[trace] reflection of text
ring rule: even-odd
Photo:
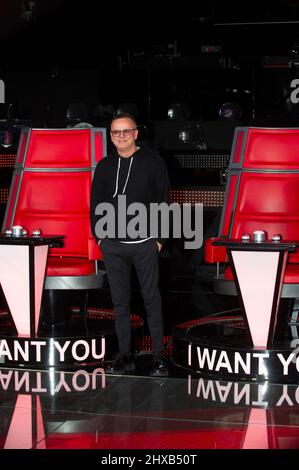
[[[299,404],[299,386],[295,387],[287,384],[281,385],[277,384],[274,388],[268,387],[267,382],[261,383],[245,383],[227,381],[209,380],[205,380],[201,378],[197,381],[189,375],[187,384],[188,386],[188,395],[192,395],[201,400],[209,400],[214,403],[218,402],[223,404],[245,405],[257,407],[278,406],[294,406]]]
[[[106,387],[105,373],[103,368],[98,368],[90,372],[81,369],[72,374],[61,371],[56,371],[50,370],[46,372],[34,371],[28,371],[0,369],[0,390],[17,392],[22,393],[30,393],[45,394],[49,393],[54,395],[60,392],[83,392],[87,390],[97,390]]]
[[[4,81],[0,79],[0,103],[5,103],[5,86]]]

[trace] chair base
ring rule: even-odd
[[[238,295],[234,281],[226,280],[223,276],[219,276],[214,278],[214,283],[213,285],[215,293],[221,295],[227,295],[236,296]],[[299,284],[283,284],[281,296],[283,298],[295,298],[299,297]]]
[[[276,341],[272,346],[266,349],[252,347],[240,313],[236,310],[229,313],[224,311],[217,319],[209,317],[194,320],[190,327],[190,322],[180,325],[173,330],[173,352],[172,361],[178,366],[193,374],[199,374],[205,378],[216,378],[220,380],[256,381],[261,382],[265,381],[296,384],[299,380],[299,359],[296,354],[296,349],[298,340],[299,326],[294,337],[294,326],[289,326],[284,338]]]
[[[106,283],[106,271],[97,271],[99,273],[88,276],[47,276],[45,280],[45,290],[79,290],[98,289],[104,287]]]
[[[88,310],[85,315],[81,315],[79,309],[75,309],[70,312],[64,312],[63,305],[58,302],[53,307],[54,317],[51,316],[53,312],[48,315],[41,317],[37,334],[18,334],[8,312],[0,317],[0,368],[8,367],[34,369],[45,369],[49,367],[65,370],[75,370],[79,367],[96,366],[102,367],[103,363],[110,360],[118,351],[118,343],[115,328],[115,318],[113,310],[103,309]],[[132,346],[137,342],[137,338],[144,330],[144,319],[138,315],[131,314]],[[52,294],[58,294],[54,291],[48,291],[50,295],[48,301],[53,301]]]

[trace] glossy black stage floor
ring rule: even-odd
[[[120,450],[156,449],[167,450],[166,455],[170,455],[170,449],[180,450],[187,463],[199,463],[202,456],[198,453],[203,449],[299,449],[299,383],[290,383],[244,380],[230,380],[219,375],[211,377],[193,373],[171,361],[172,353],[172,332],[178,324],[206,318],[230,309],[236,313],[237,298],[214,295],[212,282],[213,270],[199,263],[192,256],[187,260],[177,258],[175,264],[177,269],[171,269],[170,260],[161,258],[161,289],[165,322],[165,352],[169,359],[170,377],[148,377],[147,372],[150,344],[146,323],[137,319],[144,319],[143,305],[138,286],[133,276],[132,314],[136,315],[135,348],[142,352],[136,355],[137,371],[135,375],[126,376],[106,375],[104,364],[99,361],[93,365],[77,364],[75,368],[40,367],[34,369],[9,367],[2,362],[0,372],[0,449],[49,449],[87,449],[101,451],[96,458],[118,458]],[[57,338],[65,336],[65,327],[69,335],[87,330],[94,331],[100,316],[105,312],[107,330],[112,328],[110,289],[106,286],[101,291],[90,293],[87,302],[87,315],[81,315],[80,309],[87,299],[76,298],[56,300],[57,311],[52,312],[57,323],[55,334]],[[3,307],[0,324],[4,328],[9,326],[8,317]],[[44,336],[53,331],[45,323]],[[147,457],[140,453],[141,460]]]
[[[187,376],[179,378],[152,378],[144,376],[107,376],[101,367],[88,371],[82,369],[75,372],[8,370],[0,369],[1,449],[90,449],[100,450],[131,449],[174,449],[193,450],[192,455],[203,449],[299,449],[299,434],[298,415],[299,411],[298,386],[289,386],[209,380]]]

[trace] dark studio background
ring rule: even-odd
[[[221,103],[236,102],[241,106],[243,121],[258,120],[263,122],[297,120],[297,107],[288,102],[291,79],[297,77],[296,55],[299,42],[299,4],[293,0],[246,2],[201,1],[176,4],[169,2],[110,2],[51,0],[38,0],[34,2],[18,0],[3,1],[1,2],[0,25],[0,76],[6,84],[6,104],[1,106],[1,119],[5,118],[8,105],[12,102],[11,114],[14,118],[31,119],[33,125],[63,126],[68,105],[73,102],[84,102],[88,111],[88,120],[94,124],[106,117],[102,106],[109,106],[115,110],[122,102],[133,102],[138,106],[139,119],[152,129],[153,121],[167,119],[167,109],[171,103],[184,100],[190,107],[190,119],[218,120]],[[219,46],[216,52],[203,52],[203,46]]]
[[[297,126],[299,122],[299,104],[291,104],[290,97],[292,80],[299,77],[299,2],[291,0],[237,2],[214,0],[188,1],[178,3],[167,1],[139,2],[47,0],[2,0],[0,12],[0,78],[5,82],[5,103],[0,105],[1,128],[13,130],[15,136],[14,147],[3,148],[4,153],[16,151],[18,131],[22,125],[37,127],[65,127],[79,120],[98,126],[108,126],[112,113],[120,109],[134,112],[141,127],[140,136],[156,148],[167,161],[172,188],[178,189],[176,202],[190,202],[198,189],[204,191],[196,201],[204,204],[204,237],[217,234],[219,219],[225,186],[224,172],[232,141],[234,128],[238,125]],[[174,158],[175,151],[186,153],[202,152],[224,162],[211,167],[192,160],[191,167]],[[202,261],[202,253],[182,249],[182,242],[178,242],[169,251],[174,258],[183,256],[182,265],[188,271]],[[1,206],[1,219],[3,215],[12,171],[2,171],[1,183],[5,190]],[[189,137],[184,140],[180,138],[181,132]],[[83,107],[83,116],[76,115]],[[171,119],[168,113],[169,109],[174,112]],[[0,138],[4,142],[5,131]]]
[[[217,234],[225,186],[225,167],[228,160],[234,129],[238,125],[297,126],[299,122],[299,105],[290,102],[291,81],[299,76],[299,2],[292,0],[236,2],[215,0],[175,2],[166,1],[140,2],[45,0],[2,0],[0,12],[0,78],[5,82],[5,103],[0,105],[1,128],[12,130],[16,138],[12,147],[4,147],[1,153],[16,152],[18,130],[23,125],[35,127],[65,127],[79,120],[72,106],[79,103],[85,111],[80,120],[96,126],[108,126],[112,113],[120,109],[134,112],[140,125],[140,136],[158,150],[167,162],[172,188],[176,191],[175,202],[204,202],[204,237]],[[181,258],[181,271],[190,274],[194,268],[207,275],[208,268],[201,269],[203,251],[183,250],[183,240],[178,240],[163,254],[174,260],[176,270],[179,266],[177,259]],[[5,193],[1,201],[1,218],[3,217],[12,171],[1,171],[1,183]],[[195,153],[204,153],[205,164],[198,163]],[[211,156],[217,160],[217,166],[210,166],[209,160]],[[185,165],[183,158],[188,158],[192,154],[192,162]],[[174,158],[177,151],[185,155]],[[0,140],[5,142],[3,131]],[[167,112],[173,110],[172,118]]]

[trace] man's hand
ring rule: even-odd
[[[158,247],[159,252],[160,252],[162,248],[162,244],[158,242],[156,242]]]

